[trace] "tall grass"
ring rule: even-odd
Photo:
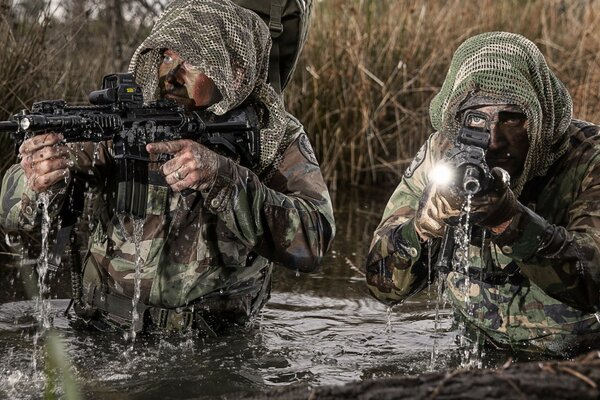
[[[535,0],[528,1],[506,0],[458,0],[436,1],[421,0],[369,1],[327,0],[316,2],[311,32],[294,79],[287,91],[287,107],[302,120],[316,149],[325,176],[333,189],[340,184],[395,184],[417,150],[431,132],[428,113],[429,102],[441,86],[454,50],[467,38],[481,32],[499,30],[520,33],[535,42],[547,58],[547,62],[572,93],[577,117],[600,123],[600,30],[596,29],[600,20],[600,2],[596,0],[585,1]]]
[[[17,111],[29,107],[37,100],[61,98],[71,102],[85,102],[89,92],[99,87],[103,75],[110,72],[119,72],[127,68],[129,58],[135,47],[149,31],[152,21],[136,13],[128,23],[121,26],[115,31],[114,18],[110,11],[109,2],[104,6],[77,0],[71,2],[35,1],[16,1],[4,0],[0,9],[0,36],[4,42],[0,49],[0,119],[4,120]],[[0,177],[15,160],[12,142],[5,134],[0,139]]]
[[[570,90],[574,100],[576,117],[600,122],[600,70],[599,66],[600,48],[600,0],[394,0],[314,0],[314,17],[310,34],[294,78],[286,92],[286,102],[289,109],[303,121],[314,145],[325,176],[333,190],[340,184],[394,184],[431,130],[428,114],[428,104],[442,83],[453,52],[464,39],[483,31],[502,30],[520,33],[534,41],[546,56],[548,63]],[[87,93],[98,86],[104,74],[124,69],[135,47],[146,34],[155,15],[128,12],[119,32],[115,32],[114,19],[108,2],[71,2],[92,5],[60,10],[60,19],[49,4],[42,1],[22,2],[0,13],[0,37],[7,37],[6,44],[0,48],[0,118],[5,119],[12,113],[30,105],[35,99],[64,98],[69,101],[85,101]],[[6,137],[0,137],[0,176],[12,161]]]

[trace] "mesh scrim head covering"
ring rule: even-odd
[[[221,115],[248,100],[261,104],[267,111],[261,131],[261,152],[257,172],[263,172],[267,166],[278,163],[285,148],[292,139],[285,136],[286,115],[281,98],[267,82],[269,52],[271,44],[270,31],[257,15],[226,0],[174,0],[166,8],[154,26],[150,34],[137,49],[132,58],[129,69],[134,75],[138,84],[142,85],[145,101],[156,100],[159,96],[158,79],[158,72],[164,48],[174,50],[184,59],[200,69],[203,73],[214,81],[222,96],[222,100],[208,108],[208,111]]]
[[[506,32],[491,32],[478,35],[466,40],[455,52],[448,73],[441,89],[430,104],[430,116],[433,127],[452,140],[457,137],[460,127],[458,116],[459,110],[473,95],[497,103],[513,104],[519,106],[526,115],[528,123],[527,132],[530,144],[523,171],[519,177],[513,177],[512,188],[518,195],[528,180],[536,176],[543,175],[556,159],[566,152],[568,144],[566,132],[571,121],[572,109],[572,99],[562,83],[548,67],[542,54],[532,42],[520,35]]]

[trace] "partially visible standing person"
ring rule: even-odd
[[[467,332],[480,333],[487,343],[496,347],[564,356],[600,346],[600,325],[598,315],[600,304],[600,137],[599,126],[572,118],[572,102],[568,91],[547,65],[543,55],[533,43],[520,35],[504,32],[490,32],[467,39],[455,52],[443,86],[430,105],[430,118],[436,131],[422,146],[390,199],[373,239],[366,266],[368,287],[376,298],[387,303],[398,303],[415,294],[431,283],[436,272],[445,280],[445,290],[458,319],[466,322]],[[448,158],[461,129],[487,130],[490,134],[485,157],[492,178],[489,188],[474,195],[471,206],[468,270],[456,266],[459,246],[454,246],[453,263],[440,266],[451,271],[446,274],[436,270],[443,234],[465,217],[466,194],[455,186],[435,182],[431,174],[433,169]]]
[[[144,100],[172,99],[190,111],[201,110],[217,117],[240,107],[249,107],[255,111],[260,125],[260,151],[256,166],[251,169],[192,140],[180,140],[147,144],[150,155],[170,154],[173,158],[151,171],[146,213],[138,249],[141,262],[140,329],[184,329],[192,327],[212,331],[248,322],[269,299],[273,263],[304,272],[312,271],[319,265],[333,238],[335,229],[330,198],[315,155],[301,124],[284,109],[281,96],[267,81],[268,58],[271,41],[269,30],[256,14],[227,0],[175,0],[169,4],[131,60],[130,69],[143,89]],[[133,219],[120,220],[115,211],[116,178],[118,174],[111,143],[64,145],[59,134],[49,133],[26,140],[20,148],[21,162],[7,172],[2,186],[0,220],[6,230],[31,230],[40,228],[41,211],[38,206],[41,193],[49,194],[52,221],[68,204],[65,193],[76,181],[89,187],[85,212],[92,216],[93,227],[81,279],[81,293],[75,293],[75,310],[81,318],[97,329],[129,329],[132,322],[131,300],[135,295],[136,246]]]

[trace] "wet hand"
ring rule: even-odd
[[[151,143],[146,146],[146,150],[152,154],[170,154],[174,156],[160,168],[172,190],[179,192],[185,189],[202,190],[208,189],[212,184],[216,178],[218,166],[218,159],[219,155],[200,144],[191,140],[175,140],[177,141]]]
[[[38,135],[24,141],[19,148],[19,153],[21,160],[20,164],[24,171],[27,181],[27,186],[38,194],[47,190],[58,182],[70,179],[71,175],[69,168],[73,166],[73,162],[70,160],[68,147],[64,144],[64,140],[61,134],[53,133],[45,133],[47,134]]]
[[[446,225],[457,222],[461,212],[465,199],[454,186],[440,185],[431,182],[427,187],[420,201],[414,222],[417,233],[423,241],[436,237],[441,237],[443,236]]]
[[[471,204],[471,210],[472,220],[474,224],[485,227],[490,228],[492,232],[498,234],[505,230],[518,210],[518,202],[515,195],[510,188],[510,176],[506,171],[498,167],[491,169],[492,181],[489,189],[484,192],[473,197]]]

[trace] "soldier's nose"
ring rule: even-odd
[[[184,82],[180,79],[179,75],[179,71],[180,71],[182,66],[182,62],[178,62],[167,74],[164,80],[172,85],[180,84],[180,86]]]
[[[498,122],[494,122],[490,124],[490,133],[491,133],[488,151],[494,151],[500,149],[505,146],[505,142],[504,138],[499,129]]]

